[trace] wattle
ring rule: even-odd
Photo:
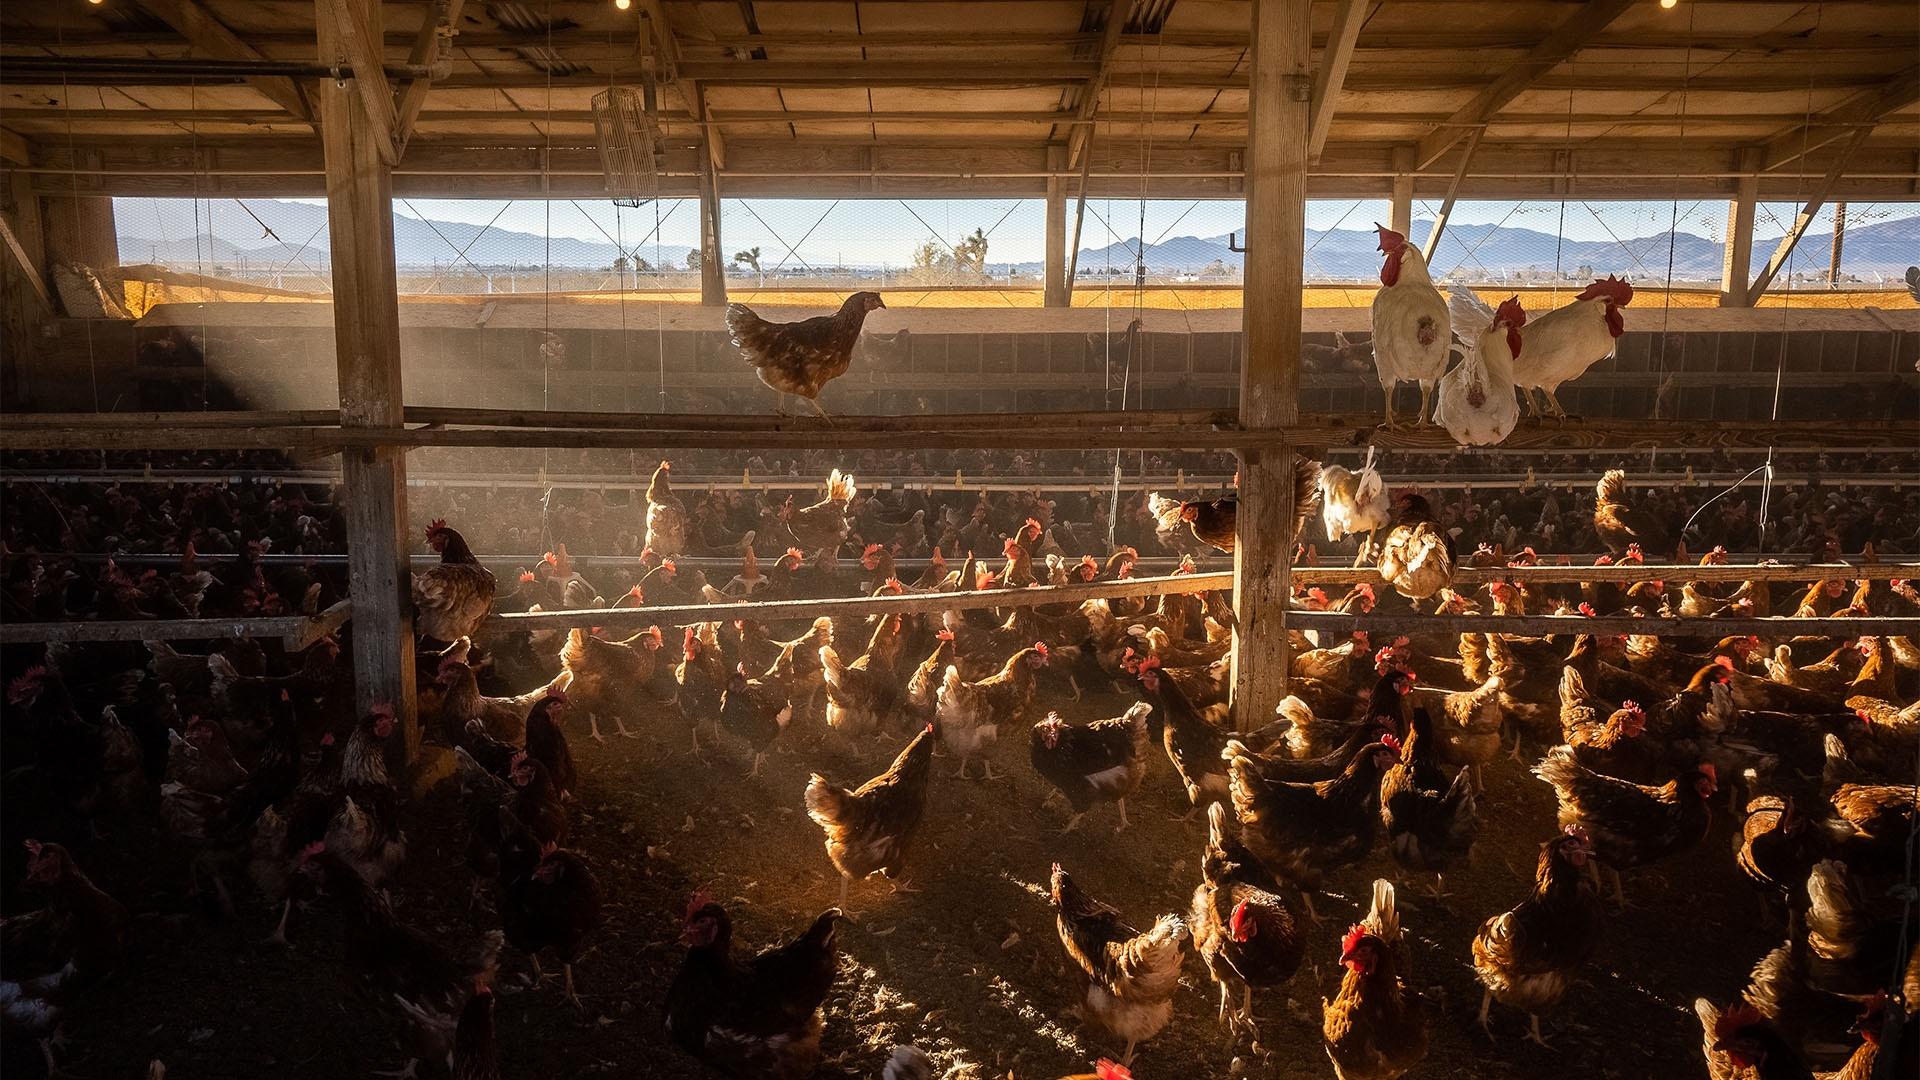
[[[1390,287],[1396,284],[1400,270],[1400,262],[1401,256],[1398,252],[1388,255],[1383,264],[1380,276],[1382,284]]]
[[[1617,338],[1624,333],[1624,321],[1623,317],[1615,306],[1608,303],[1605,307],[1605,318],[1606,324],[1612,337]]]

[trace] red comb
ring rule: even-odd
[[[1597,616],[1597,612],[1589,602],[1582,602],[1578,607],[1579,613],[1585,617],[1592,618]]]
[[[334,745],[336,741],[333,733],[329,732],[321,736],[320,745],[325,746],[330,746]]]
[[[24,846],[31,856],[38,857],[43,849],[43,845],[38,841],[34,839],[28,839],[24,841]]]
[[[1129,1069],[1125,1066],[1103,1058],[1096,1063],[1096,1080],[1132,1080],[1132,1075]]]
[[[704,890],[698,890],[690,896],[686,910],[686,920],[690,922],[701,909],[711,902],[711,896]]]
[[[949,629],[942,629],[936,633],[936,638],[941,641],[946,642],[952,642],[955,638],[953,631]]]
[[[1735,667],[1733,660],[1725,655],[1716,657],[1714,664],[1729,671],[1733,671]]]
[[[442,518],[436,518],[431,521],[427,532],[433,532],[442,530],[446,528],[446,521]]]
[[[863,551],[863,555],[871,555],[883,549],[883,545],[877,542],[865,545]]]
[[[1402,750],[1402,745],[1400,739],[1395,735],[1391,733],[1382,734],[1380,741],[1390,749],[1398,753]]]
[[[522,571],[519,576],[519,582],[524,583],[531,583],[535,581],[536,577],[534,573],[530,571]]]
[[[1732,1035],[1741,1028],[1763,1023],[1765,1018],[1756,1008],[1749,1004],[1742,1002],[1728,1008],[1715,1023],[1715,1039],[1724,1039]]]
[[[556,554],[551,551],[547,551],[542,558],[542,563],[551,566],[557,566],[558,562]]]
[[[1042,641],[1036,641],[1033,647],[1043,658],[1049,656],[1049,649],[1046,643]]]
[[[1368,932],[1364,924],[1354,924],[1342,938],[1342,952],[1343,956],[1353,951]]]

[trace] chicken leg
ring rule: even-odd
[[[1416,426],[1437,426],[1433,416],[1435,382],[1423,380],[1420,382],[1421,396],[1421,403],[1420,412],[1416,419]]]
[[[583,1005],[576,992],[571,962],[563,963],[564,998],[578,1010],[583,1010]]]
[[[1127,816],[1124,797],[1115,801],[1119,814],[1120,821],[1115,830],[1116,835],[1130,827],[1130,822]]]
[[[819,404],[814,398],[803,398],[812,408],[817,416],[829,426],[835,426],[832,419]]]

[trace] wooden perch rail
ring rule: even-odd
[[[287,652],[302,651],[348,621],[352,615],[352,601],[342,601],[313,616],[265,616],[234,618],[70,621],[66,622],[11,622],[0,624],[0,644],[59,642],[155,641],[280,637]]]
[[[547,630],[591,626],[637,630],[652,626],[683,626],[701,622],[746,618],[761,622],[818,618],[937,613],[952,610],[1081,603],[1087,600],[1231,589],[1234,575],[1225,572],[1125,579],[1087,584],[947,593],[647,607],[616,609],[581,609],[496,615],[487,625],[502,630]]]
[[[1494,633],[1531,636],[1595,634],[1623,634],[1715,638],[1734,635],[1755,635],[1765,638],[1784,638],[1803,635],[1832,638],[1848,638],[1863,635],[1899,636],[1920,633],[1920,618],[1907,617],[1811,618],[1709,618],[1705,619],[1611,616],[1596,617],[1539,615],[1533,616],[1382,614],[1359,615],[1333,612],[1294,612],[1287,615],[1290,629],[1342,633],[1361,630],[1376,636],[1425,633]]]
[[[1457,592],[1467,587],[1503,582],[1530,584],[1557,584],[1587,582],[1633,583],[1658,580],[1676,588],[1683,582],[1811,582],[1829,580],[1884,581],[1920,578],[1920,563],[1826,564],[1801,563],[1774,565],[1647,565],[1571,566],[1549,565],[1481,569],[1466,567],[1455,568],[1451,582]],[[1348,584],[1365,582],[1381,588],[1385,583],[1375,568],[1296,567],[1292,579],[1297,586]]]
[[[1359,417],[1310,417],[1276,430],[1242,430],[1215,411],[1108,413],[957,414],[949,416],[842,416],[832,426],[788,417],[562,413],[547,421],[540,411],[426,410],[408,409],[407,421],[433,416],[427,427],[341,427],[304,421],[312,413],[197,413],[8,415],[0,425],[0,450],[254,449],[323,450],[375,446],[443,446],[669,450],[683,448],[784,449],[1273,449],[1283,443],[1311,455],[1330,447],[1368,446],[1445,451],[1456,448],[1450,437],[1438,429],[1384,430]],[[1527,421],[1516,428],[1498,450],[1746,449],[1761,448],[1881,449],[1920,444],[1920,421],[1860,421],[1842,425],[1819,421],[1697,422]],[[497,421],[486,426],[452,426],[481,418]]]

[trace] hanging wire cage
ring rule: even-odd
[[[591,104],[597,140],[602,159],[606,189],[616,204],[637,208],[657,195],[662,139],[661,129],[641,90],[631,87],[612,87],[594,95]]]

